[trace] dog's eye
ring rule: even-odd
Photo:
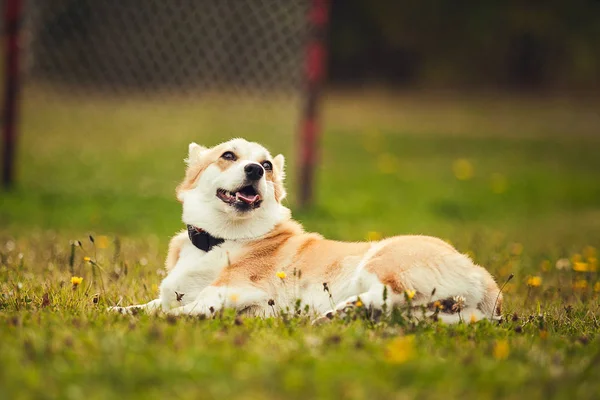
[[[266,160],[261,163],[262,167],[267,171],[271,171],[272,169],[272,163],[269,161]]]
[[[236,155],[232,152],[231,151],[227,151],[221,155],[221,159],[222,158],[226,160],[234,161],[237,159]]]

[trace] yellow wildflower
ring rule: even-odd
[[[589,267],[588,263],[582,262],[574,262],[573,265],[573,270],[579,272],[585,272],[589,271]]]
[[[590,257],[589,259],[588,257],[589,266],[589,270],[592,272],[596,272],[598,269],[598,261],[596,257]]]
[[[513,243],[510,250],[512,254],[512,255],[517,256],[521,255],[523,251],[523,245],[520,243]]]
[[[458,159],[453,162],[453,166],[452,166],[455,177],[459,180],[467,180],[471,179],[474,175],[474,170],[473,166],[469,160],[465,159]]]
[[[435,301],[433,305],[435,309],[443,310],[444,308],[443,304],[438,300],[439,301]]]
[[[579,262],[583,261],[582,260],[582,256],[579,254],[574,254],[571,259],[571,260],[573,264]]]
[[[509,345],[507,340],[499,340],[494,344],[493,353],[494,358],[498,360],[503,360],[507,358],[510,352]]]
[[[550,265],[551,265],[549,260],[544,260],[540,265],[540,269],[544,272],[548,272],[550,269]]]
[[[229,295],[229,300],[233,303],[237,303],[238,299],[239,301],[239,295],[237,293],[233,293]]]
[[[542,278],[539,276],[532,276],[527,279],[527,285],[531,287],[537,287],[541,286],[542,282]]]
[[[406,290],[405,293],[406,297],[410,300],[412,300],[414,297],[416,293],[416,291],[414,290]]]
[[[77,286],[82,283],[83,279],[83,277],[78,277],[74,276],[71,278],[71,282],[73,286]]]
[[[283,280],[284,279],[288,276],[287,275],[286,273],[282,271],[278,271],[276,274],[277,277]]]
[[[385,357],[388,362],[396,364],[400,364],[405,362],[411,359],[415,356],[415,347],[414,349],[415,335],[409,335],[396,338],[387,344],[385,351]]]
[[[377,241],[381,239],[382,237],[381,233],[376,231],[369,231],[367,234],[367,240],[370,241]]]
[[[476,318],[475,314],[472,313],[470,316],[470,322],[471,324],[477,322],[477,318]]]
[[[87,256],[85,257],[83,257],[83,261],[86,262],[90,262],[91,260],[91,258]]]
[[[355,306],[358,307],[362,307],[363,305],[362,301],[361,300],[357,300],[355,303]]]
[[[600,292],[600,282],[597,282],[594,286],[594,291],[596,292]]]
[[[573,284],[573,289],[578,290],[584,290],[587,288],[588,284],[587,280],[581,279],[576,281]]]

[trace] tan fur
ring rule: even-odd
[[[328,240],[317,234],[304,232],[299,224],[291,220],[279,225],[267,236],[248,243],[242,251],[232,256],[230,266],[226,267],[213,285],[218,286],[243,287],[249,285],[270,293],[280,282],[276,272],[281,271],[287,273],[287,282],[299,281],[299,285],[320,285],[327,282],[332,291],[339,290],[340,285],[344,285],[343,278],[344,266],[349,265],[354,268],[368,251],[372,243],[364,242],[357,243]],[[459,254],[452,246],[440,239],[426,236],[399,236],[385,240],[385,245],[370,257],[364,268],[368,272],[375,274],[381,283],[387,286],[393,293],[400,294],[411,287],[405,280],[404,273],[416,265],[434,271],[442,258]],[[499,290],[494,280],[490,277],[487,283],[487,293],[483,302],[477,306],[480,310],[491,315]],[[430,293],[417,293],[414,301],[429,298]],[[496,316],[501,314],[502,300],[500,296],[495,310]],[[301,274],[301,279],[293,277],[294,273]]]
[[[365,267],[366,270],[377,275],[380,281],[391,288],[394,293],[401,293],[408,289],[402,278],[402,274],[408,269],[418,265],[430,265],[435,264],[436,259],[439,259],[446,254],[451,254],[456,251],[453,247],[440,239],[424,236],[416,236],[408,235],[393,238],[389,240],[389,244],[378,251],[370,260]]]
[[[187,231],[182,231],[173,237],[169,243],[168,252],[165,262],[165,267],[168,272],[172,270],[175,266],[179,258],[182,246],[189,241]]]
[[[231,260],[231,265],[222,272],[214,285],[236,285],[241,284],[248,279],[257,287],[264,289],[277,282],[276,273],[281,270],[289,276],[293,275],[294,271],[301,272],[303,280],[307,282],[315,282],[319,285],[325,282],[332,281],[340,274],[345,259],[349,257],[360,258],[367,250],[370,243],[357,243],[341,242],[323,239],[320,235],[312,233],[305,233],[300,225],[293,221],[288,221],[277,226],[268,236],[252,242],[245,246],[242,252],[238,254]]]
[[[182,182],[176,187],[176,191],[177,199],[181,202],[182,200],[180,194],[185,191],[189,190],[193,188],[197,180],[201,174],[213,161],[209,159],[205,159],[201,162],[199,162],[189,165],[186,171],[185,176]]]

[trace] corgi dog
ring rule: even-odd
[[[287,194],[284,185],[284,158],[281,154],[274,157],[261,145],[241,139],[234,139],[210,148],[190,143],[185,177],[177,187],[176,194],[183,207],[182,219],[187,229],[172,237],[166,260],[167,275],[161,284],[159,298],[146,304],[127,307],[112,307],[118,312],[130,312],[137,309],[160,310],[170,314],[199,315],[209,316],[226,307],[259,316],[273,316],[280,309],[294,306],[298,300],[319,314],[330,318],[360,301],[366,307],[388,310],[409,300],[415,306],[453,299],[459,304],[459,313],[448,309],[436,315],[447,323],[459,322],[462,315],[474,321],[485,318],[500,319],[503,296],[489,272],[442,240],[427,236],[397,236],[378,241],[356,243],[328,240],[318,234],[305,232],[300,224],[293,220],[289,209],[281,203]]]

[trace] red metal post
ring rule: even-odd
[[[4,144],[3,153],[3,184],[5,188],[9,188],[12,184],[14,179],[14,159],[18,110],[20,46],[20,31],[22,19],[23,0],[5,0],[4,14],[5,40],[4,56],[5,58],[5,87],[3,121],[3,140]]]
[[[303,208],[310,205],[313,197],[314,173],[317,157],[318,140],[320,131],[320,127],[318,123],[318,109],[320,93],[326,70],[327,50],[327,29],[329,20],[330,0],[311,0],[311,4],[308,17],[308,21],[310,25],[310,34],[306,52],[305,77],[305,103],[300,128],[298,161],[299,159],[299,206]]]

